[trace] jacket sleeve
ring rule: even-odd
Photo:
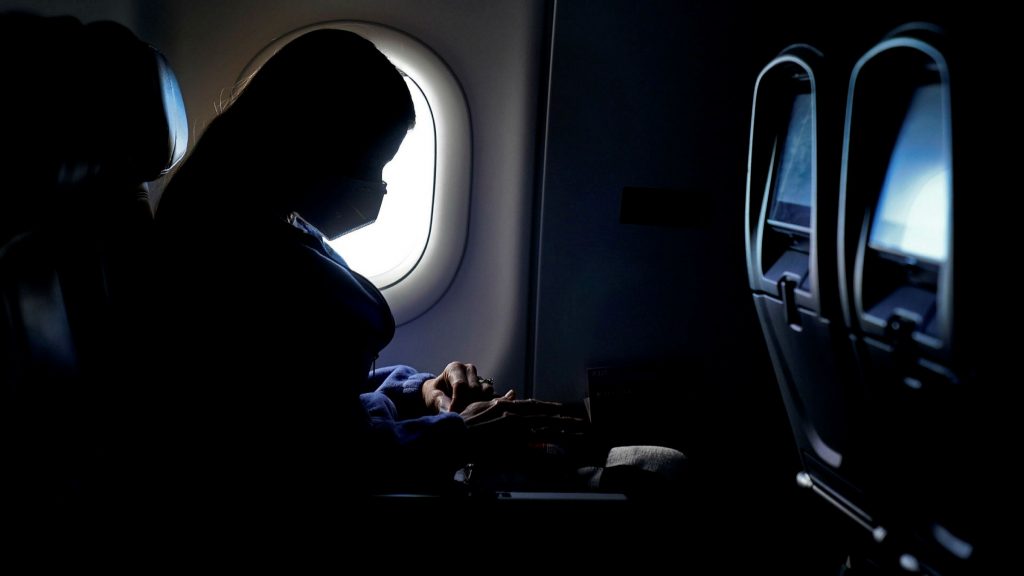
[[[380,391],[361,394],[359,398],[370,419],[370,425],[375,437],[385,442],[378,446],[378,458],[392,469],[401,471],[398,476],[413,482],[431,478],[438,480],[450,480],[455,470],[465,464],[468,446],[468,430],[462,418],[456,413],[445,413],[401,420],[397,420],[398,411],[389,397]]]
[[[364,392],[375,391],[384,395],[392,402],[396,411],[394,420],[402,420],[427,416],[428,414],[421,392],[422,387],[424,382],[434,377],[434,374],[419,372],[410,366],[400,365],[377,368],[370,375],[367,388]]]

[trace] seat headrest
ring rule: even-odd
[[[0,140],[0,242],[37,223],[57,204],[95,205],[107,199],[103,194],[121,194],[126,189],[156,179],[184,156],[188,138],[188,126],[179,85],[165,58],[155,49],[138,39],[130,30],[114,22],[97,22],[86,25],[71,17],[45,17],[24,13],[0,13],[0,113],[5,132]]]
[[[78,131],[76,144],[71,151],[77,162],[84,162],[88,173],[137,183],[154,180],[174,166],[183,156],[187,145],[188,129],[182,95],[176,78],[165,58],[159,51],[136,38],[128,29],[114,22],[105,21],[87,24],[85,47],[80,58],[85,84],[82,99],[76,106],[80,117],[71,121]]]

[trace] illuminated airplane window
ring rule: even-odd
[[[381,288],[398,281],[414,267],[422,254],[430,233],[430,220],[434,194],[435,138],[433,117],[425,97],[413,79],[405,77],[413,100],[416,117],[415,127],[408,132],[396,156],[384,169],[383,178],[387,185],[387,191],[377,219],[374,223],[335,239],[329,244],[344,257],[352,269],[367,277]]]
[[[390,27],[366,22],[334,21],[307,26],[278,38],[258,54],[242,72],[241,79],[249,78],[273,54],[293,38],[315,29],[332,28],[352,31],[369,40],[404,73],[415,106],[416,124],[406,137],[396,156],[385,168],[383,174],[388,190],[376,222],[331,242],[352,268],[365,276],[381,289],[398,324],[408,322],[430,308],[445,292],[457,271],[465,246],[468,224],[472,158],[471,135],[468,107],[461,87],[452,72],[436,53],[418,40]]]

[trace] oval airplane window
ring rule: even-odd
[[[260,52],[243,71],[239,85],[243,85],[269,57],[293,38],[315,29],[334,28],[352,31],[370,40],[405,76],[416,111],[416,125],[407,135],[394,159],[385,167],[383,175],[388,191],[376,222],[332,241],[331,245],[346,259],[352,269],[365,276],[381,289],[399,325],[410,321],[430,308],[444,293],[457,271],[465,245],[468,224],[471,163],[471,135],[468,109],[461,87],[448,67],[430,48],[404,33],[382,25],[355,21],[334,21],[304,27],[278,38]]]

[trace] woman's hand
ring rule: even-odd
[[[436,377],[423,383],[421,392],[428,411],[434,413],[451,411],[460,413],[473,402],[486,401],[491,400],[494,396],[493,386],[490,382],[479,379],[474,365],[460,362],[452,362]]]
[[[468,426],[473,427],[495,422],[502,419],[518,419],[527,424],[568,422],[573,424],[584,421],[577,418],[564,415],[565,408],[563,404],[556,402],[550,402],[530,399],[524,400],[515,400],[515,394],[513,390],[509,390],[505,395],[486,401],[473,402],[462,411],[461,415]]]
[[[500,397],[489,400],[473,402],[459,413],[468,425],[475,423],[481,423],[501,417],[505,413],[508,402],[515,399],[515,394],[514,390],[509,390],[506,394]]]
[[[519,452],[539,443],[551,442],[564,445],[578,441],[587,429],[587,421],[566,414],[566,407],[561,403],[532,400],[515,400],[515,394],[511,390],[503,396],[486,401],[473,402],[460,413],[469,429],[471,436],[471,448],[476,458],[501,458],[503,454]]]

